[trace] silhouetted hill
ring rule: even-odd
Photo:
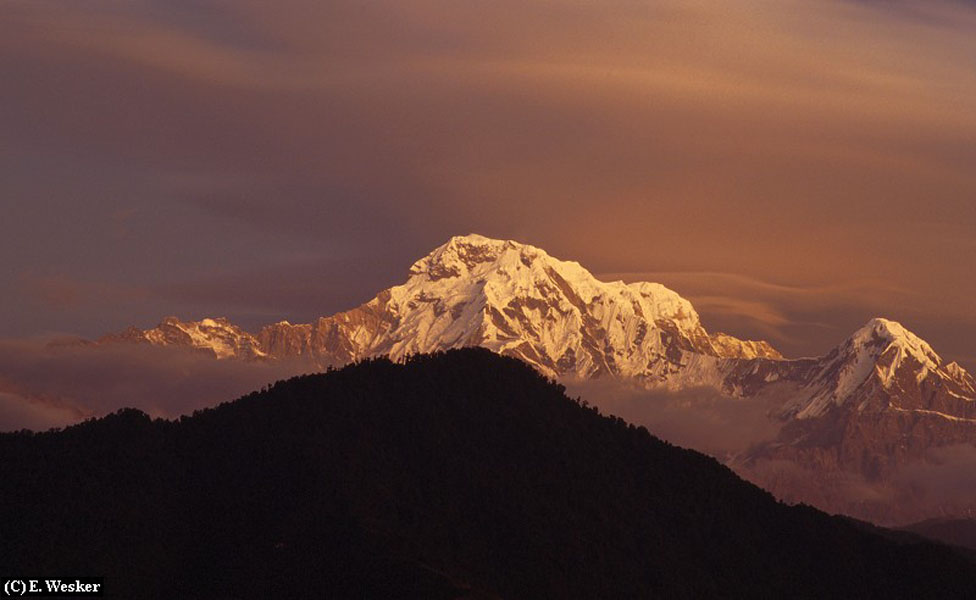
[[[117,597],[202,598],[288,597],[415,598],[959,598],[976,596],[976,566],[952,550],[937,544],[893,541],[807,507],[786,507],[705,455],[672,446],[619,419],[603,416],[571,399],[525,364],[484,350],[471,349],[413,358],[403,365],[376,359],[321,375],[298,377],[176,422],[155,421],[132,409],[56,432],[0,434],[0,563],[6,573],[106,576],[106,588]]]

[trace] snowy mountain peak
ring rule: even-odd
[[[855,396],[864,397],[876,389],[888,391],[916,388],[932,374],[944,379],[954,379],[942,366],[942,360],[930,345],[896,321],[878,317],[871,319],[846,340],[817,362],[818,366],[808,385],[813,394],[797,416],[801,418],[821,416],[832,405],[842,405]]]
[[[423,258],[414,263],[409,272],[411,278],[419,277],[425,281],[430,282],[461,277],[490,277],[493,272],[510,276],[519,271],[531,272],[551,264],[554,260],[543,249],[509,240],[495,240],[476,234],[470,234],[465,236],[455,236]],[[577,271],[586,272],[577,263],[565,263],[575,266]]]
[[[879,317],[872,319],[849,338],[851,346],[857,348],[880,348],[882,354],[893,346],[900,349],[926,366],[933,369],[942,364],[942,360],[934,351],[929,344],[897,322]]]
[[[881,317],[876,317],[871,319],[851,335],[850,339],[858,343],[871,343],[877,340],[883,340],[890,343],[900,343],[928,347],[927,343],[897,321]]]
[[[956,362],[950,362],[943,369],[947,379],[958,386],[958,390],[966,397],[971,399],[976,397],[976,379]]]
[[[512,298],[536,295],[563,295],[588,305],[621,296],[634,296],[650,313],[647,317],[674,320],[682,330],[690,331],[700,327],[700,318],[690,302],[661,284],[644,282],[625,284],[621,281],[606,283],[598,280],[577,262],[556,259],[540,248],[510,240],[496,240],[476,234],[456,236],[414,264],[410,270],[410,280],[402,288],[433,290],[448,287],[455,289],[473,284],[492,304],[507,304]]]
[[[304,325],[279,324],[265,328],[257,336],[270,355],[308,355],[320,363],[343,362],[384,354],[394,358],[464,346],[481,346],[522,359],[549,376],[597,377],[605,375],[632,377],[651,385],[677,385],[677,374],[694,371],[696,384],[714,376],[716,360],[727,358],[780,357],[766,342],[747,342],[725,335],[709,336],[690,302],[660,283],[601,282],[578,263],[556,259],[542,249],[526,244],[472,234],[454,237],[414,263],[405,282],[384,291],[361,307]]]
[[[944,369],[954,380],[961,381],[971,380],[972,378],[970,374],[960,365],[954,361],[945,365]]]
[[[412,265],[407,282],[378,296],[370,305],[394,317],[395,329],[385,341],[392,356],[469,345],[480,345],[522,358],[549,375],[573,374],[583,377],[612,374],[646,377],[657,369],[670,369],[679,364],[682,350],[714,355],[744,356],[754,354],[759,347],[738,347],[734,341],[713,346],[690,302],[660,284],[646,283],[601,282],[576,262],[557,260],[540,248],[508,240],[496,240],[473,234],[455,237]]]

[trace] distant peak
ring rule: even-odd
[[[906,354],[913,356],[924,365],[934,368],[942,364],[942,360],[927,342],[906,328],[899,322],[877,316],[869,321],[852,335],[848,343],[855,348],[878,347],[882,353],[890,347],[895,347]]]
[[[887,339],[893,339],[901,337],[915,336],[900,323],[896,321],[881,317],[876,317],[871,319],[854,334],[862,333],[879,335]]]
[[[960,365],[954,361],[945,366],[945,371],[949,374],[950,378],[965,385],[967,384],[971,386],[973,382],[971,375]]]
[[[905,342],[910,345],[924,347],[931,351],[927,343],[900,323],[896,321],[880,317],[875,317],[870,320],[853,334],[851,338],[854,342],[869,343],[878,339],[890,342]]]
[[[961,375],[966,373],[965,369],[954,360],[945,366],[946,371],[954,375]]]
[[[489,249],[495,252],[502,252],[508,250],[522,251],[525,250],[535,253],[539,253],[546,254],[543,250],[534,246],[524,243],[512,240],[506,240],[490,238],[479,234],[471,234],[460,236],[454,236],[449,239],[447,243],[435,250],[432,254],[436,253],[442,249],[457,252],[462,252],[469,251],[473,248],[482,249]]]
[[[158,326],[189,326],[217,328],[220,327],[233,327],[232,323],[225,317],[204,317],[198,321],[184,320],[176,316],[167,316],[162,319]]]
[[[491,238],[475,233],[468,233],[470,234],[453,236],[449,239],[448,244],[504,244],[506,241]]]
[[[225,327],[232,326],[229,320],[225,317],[219,317],[211,318],[207,317],[202,319],[199,323],[201,326],[212,327]]]
[[[464,236],[455,236],[423,258],[414,263],[408,273],[412,276],[425,275],[432,281],[468,275],[503,260],[514,265],[519,262],[527,266],[539,258],[547,259],[551,258],[545,251],[536,247],[511,240],[499,240],[472,233]]]

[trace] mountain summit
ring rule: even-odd
[[[927,343],[897,322],[881,318],[874,318],[829,353],[818,360],[815,371],[807,377],[806,387],[813,391],[807,403],[796,415],[801,418],[822,416],[831,405],[842,405],[857,397],[864,398],[878,391],[886,396],[902,396],[909,392],[917,392],[922,384],[931,378],[935,382],[953,383],[954,392],[963,392],[962,386],[973,379],[958,366],[944,365],[942,360]],[[870,403],[865,402],[857,407],[861,410],[871,409]],[[881,408],[889,406],[891,402],[886,402]]]
[[[725,334],[708,334],[691,303],[663,285],[652,283],[601,282],[576,262],[558,260],[537,247],[508,240],[496,240],[473,234],[452,239],[412,265],[406,282],[379,293],[374,299],[354,309],[305,324],[278,323],[264,327],[256,336],[256,344],[238,343],[243,348],[257,347],[261,354],[252,352],[244,356],[305,357],[320,367],[345,364],[362,358],[385,355],[398,360],[408,355],[476,345],[522,359],[548,376],[590,378],[611,375],[641,380],[647,384],[679,385],[688,377],[701,384],[703,365],[688,356],[719,358],[781,358],[780,354],[766,342],[743,341]],[[225,343],[213,349],[218,357],[230,356],[233,345]],[[172,339],[147,334],[149,343],[172,343]],[[194,323],[185,329],[200,328]]]

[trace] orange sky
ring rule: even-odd
[[[475,232],[533,243],[610,278],[659,280],[694,300],[708,327],[768,339],[790,355],[821,353],[873,315],[894,317],[925,338],[944,356],[976,368],[976,6],[973,2],[707,1],[665,0],[321,1],[6,0],[0,7],[0,194],[3,210],[0,337],[70,332],[89,336],[133,324],[150,327],[163,315],[225,315],[250,326],[282,318],[298,322],[352,306],[404,278],[407,265],[454,234]]]

